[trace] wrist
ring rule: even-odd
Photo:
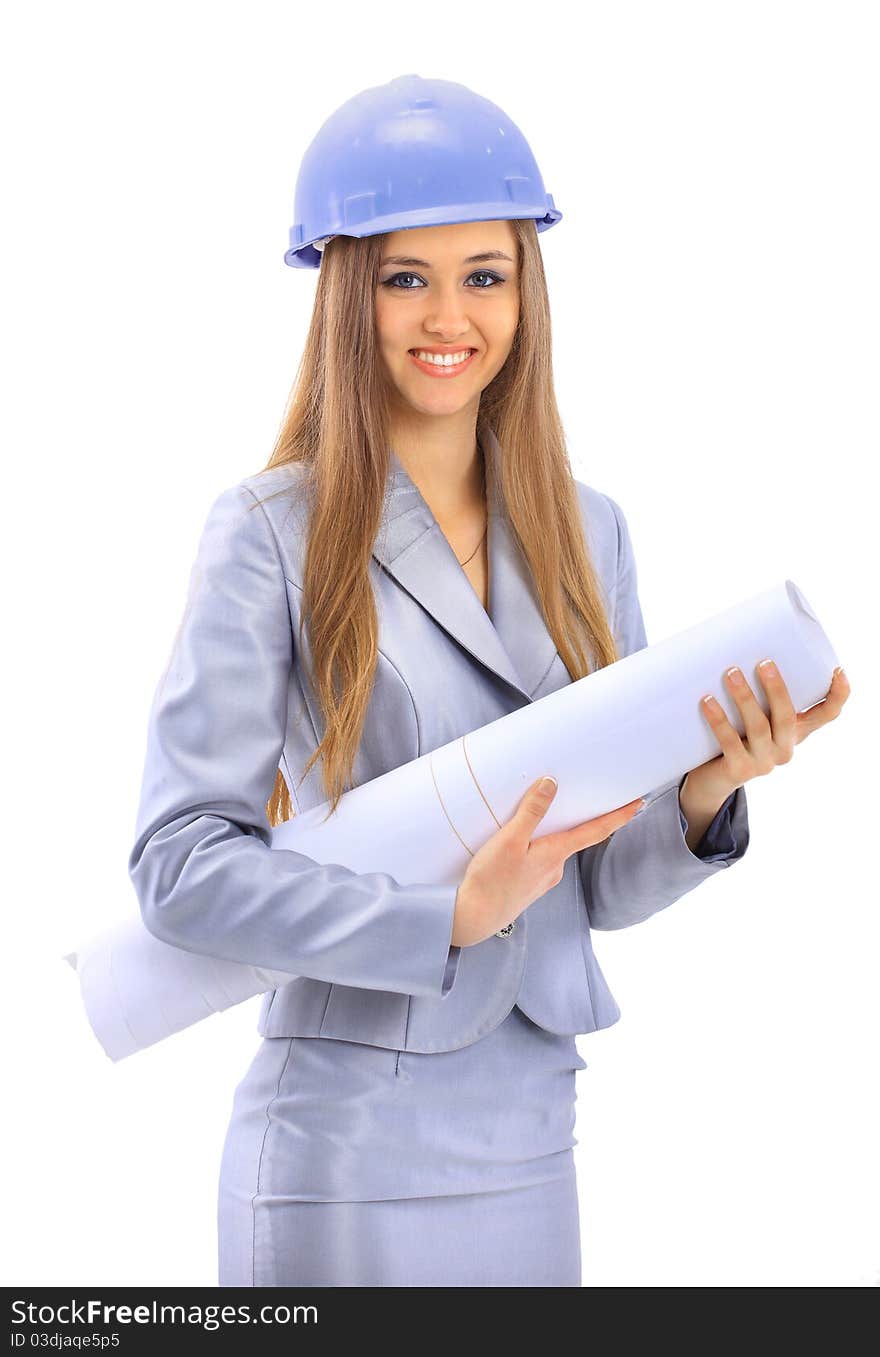
[[[712,803],[716,803],[716,811],[741,784],[732,785],[729,779],[714,771],[710,762],[691,770],[684,775],[679,784],[680,799],[685,798],[693,805],[707,807]]]
[[[686,774],[679,786],[679,804],[688,826],[685,832],[685,842],[690,851],[694,853],[722,806],[736,789],[727,780],[701,774],[701,769],[695,769]]]

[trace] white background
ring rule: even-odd
[[[89,1030],[64,952],[138,906],[127,875],[150,701],[177,625],[201,523],[218,492],[266,464],[302,348],[318,275],[283,265],[299,160],[322,121],[355,92],[408,72],[460,81],[503,106],[527,137],[564,220],[540,237],[552,298],[555,377],[575,474],[621,502],[633,534],[649,641],[661,639],[788,577],[806,592],[849,674],[853,694],[839,721],[799,745],[790,764],[747,786],[752,840],[745,859],[644,924],[593,939],[624,1016],[613,1028],[577,1039],[588,1068],[577,1081],[585,1286],[880,1286],[875,718],[878,404],[878,7],[859,3],[652,3],[338,7],[153,1],[149,4],[31,4],[7,13],[1,46],[4,143],[3,287],[5,684],[3,1017],[5,1078],[3,1282],[9,1285],[216,1284],[216,1179],[233,1090],[256,1048],[256,1000],[113,1066]]]

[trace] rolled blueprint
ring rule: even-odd
[[[328,802],[298,814],[272,831],[271,848],[293,849],[322,864],[337,863],[357,872],[386,871],[400,884],[454,884],[463,879],[470,857],[513,814],[526,789],[545,772],[556,776],[559,790],[541,823],[542,835],[570,828],[660,788],[720,754],[719,745],[701,710],[702,695],[713,692],[740,735],[746,733],[737,707],[729,697],[722,675],[733,664],[739,665],[766,715],[770,708],[755,666],[765,656],[774,658],[797,711],[804,711],[826,697],[838,659],[819,621],[798,586],[788,580],[660,642],[655,643],[345,793],[331,817]],[[112,1061],[120,1059],[231,1006],[289,982],[294,976],[184,951],[151,935],[137,915],[64,957],[78,970],[83,1001],[93,1030]]]

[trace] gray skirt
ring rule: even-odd
[[[586,1068],[572,1036],[549,1033],[515,1006],[500,1025],[477,1042],[450,1052],[416,1053],[325,1037],[264,1038],[233,1095],[231,1117],[222,1152],[218,1202],[219,1286],[581,1286],[580,1226],[573,1154],[577,1071]]]

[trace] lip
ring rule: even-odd
[[[409,351],[409,356],[419,370],[427,375],[437,378],[450,378],[458,376],[467,369],[478,355],[479,350],[474,350],[467,360],[452,366],[444,366],[429,364],[417,358],[413,352]],[[448,352],[459,352],[462,350],[451,350]]]

